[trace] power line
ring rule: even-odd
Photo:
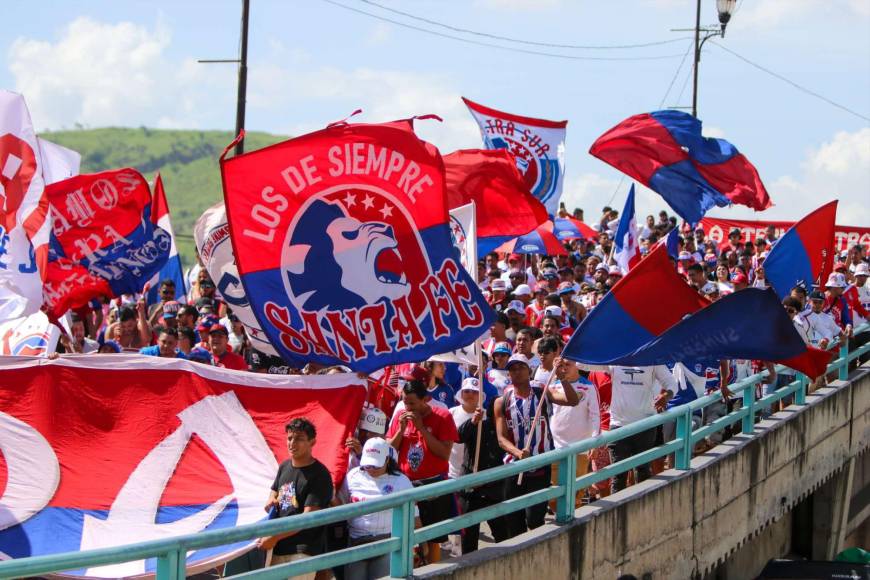
[[[449,34],[443,33],[409,24],[349,6],[333,0],[322,0],[322,1],[347,10],[402,27],[414,30],[435,36],[446,38],[469,44],[499,49],[506,51],[568,60],[585,61],[639,61],[662,60],[677,58],[682,55],[678,54],[637,57],[595,57],[570,55],[532,50],[506,46],[468,39]]]
[[[857,112],[826,97],[787,78],[759,64],[754,62],[730,49],[712,40],[711,43],[734,56],[753,67],[774,77],[790,85],[799,90],[861,119],[866,121],[870,121],[870,117]]]
[[[635,44],[617,45],[581,45],[544,42],[507,37],[454,26],[389,7],[372,0],[359,0],[359,1],[402,16],[453,31],[492,39],[528,45],[555,48],[591,50],[630,49],[656,46],[679,42],[691,37],[678,38],[659,41]]]
[[[658,106],[658,109],[661,109],[669,94],[674,84],[680,73],[687,57],[693,46],[693,43],[689,43],[687,48],[671,80],[669,85]]]

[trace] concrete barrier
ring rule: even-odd
[[[852,488],[855,480],[866,486],[869,480],[854,476],[855,459],[870,447],[870,370],[865,367],[853,373],[847,381],[837,381],[807,397],[806,406],[792,406],[757,424],[753,435],[738,435],[693,460],[687,471],[670,470],[575,512],[575,521],[565,525],[549,524],[504,543],[483,548],[473,554],[415,570],[415,577],[448,576],[459,579],[613,579],[628,572],[639,578],[687,578],[711,576],[742,579],[758,573],[768,559],[785,555],[791,543],[793,509],[811,495],[819,492],[813,505],[813,554],[831,554],[842,547],[846,535],[859,527],[862,522],[848,522],[849,500],[865,490]]]

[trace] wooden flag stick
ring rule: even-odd
[[[484,399],[483,384],[485,373],[482,344],[478,339],[475,343],[478,353],[478,392],[479,396],[478,405],[478,410],[483,411],[483,401]],[[482,425],[486,415],[482,415],[480,420],[477,425],[475,456],[474,460],[473,473],[477,473],[479,466],[479,462],[482,433]]]
[[[556,374],[557,365],[556,365],[554,360],[554,365],[553,370],[548,379],[542,391],[541,395],[532,424],[527,436],[526,444],[523,451],[530,451],[533,435],[541,418],[544,403],[550,386]],[[517,485],[521,485],[525,471],[518,475]]]

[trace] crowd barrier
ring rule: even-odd
[[[576,494],[582,489],[667,455],[675,454],[675,468],[681,470],[689,469],[695,443],[740,421],[743,434],[752,435],[758,413],[782,399],[793,395],[795,404],[804,405],[809,380],[800,374],[795,381],[769,395],[755,399],[755,387],[767,374],[766,370],[730,385],[731,392],[742,399],[742,405],[706,426],[691,431],[691,413],[721,401],[721,394],[716,392],[684,405],[564,448],[477,473],[393,494],[379,499],[339,506],[316,512],[241,526],[116,547],[4,561],[0,562],[0,578],[28,577],[157,557],[157,580],[185,579],[185,556],[189,551],[234,543],[334,523],[385,510],[392,510],[392,534],[390,538],[238,575],[231,578],[276,580],[388,554],[390,558],[390,576],[397,578],[409,577],[413,569],[413,549],[415,545],[493,518],[553,499],[557,500],[555,518],[558,523],[568,523],[574,518]],[[559,463],[558,484],[422,528],[414,529],[414,506],[416,502],[502,480],[555,463]],[[575,479],[576,459],[578,454],[621,440],[672,421],[676,421],[676,436],[674,440]],[[837,356],[828,367],[828,375],[835,373],[841,381],[847,379],[850,363],[870,351],[870,342],[850,352],[848,343],[838,347]],[[856,332],[870,331],[870,324],[864,324]]]

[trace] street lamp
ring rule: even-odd
[[[736,7],[737,0],[716,0],[718,15],[720,26],[718,29],[714,28],[701,28],[700,24],[701,6],[701,0],[697,0],[695,35],[695,48],[693,74],[693,88],[692,115],[697,117],[698,77],[698,70],[703,44],[709,39],[716,36],[720,36],[724,38],[726,27]],[[702,31],[704,35],[702,39],[701,35]]]

